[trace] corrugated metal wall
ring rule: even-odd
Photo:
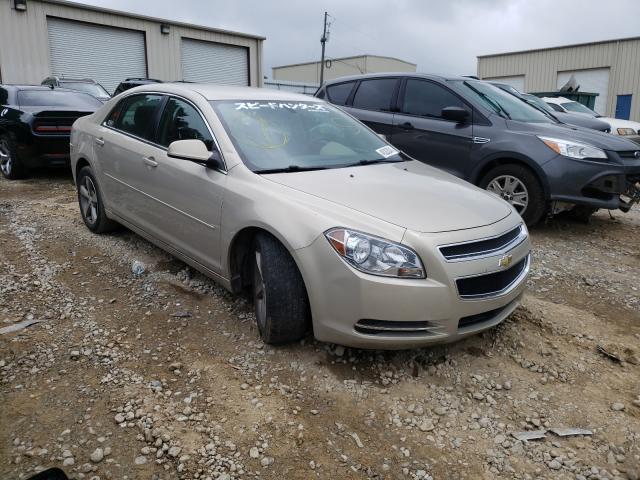
[[[181,37],[246,47],[249,51],[249,78],[252,86],[262,86],[262,40],[228,33],[172,24],[169,34],[161,34],[160,23],[156,21],[81,8],[69,5],[29,0],[26,12],[18,12],[12,8],[12,0],[0,0],[0,75],[3,83],[17,83],[38,84],[46,77],[50,75],[50,57],[47,22],[47,16],[63,18],[97,24],[141,31],[145,33],[148,76],[169,81],[182,79],[181,50]]]
[[[630,39],[526,52],[478,57],[478,74],[479,78],[525,75],[525,91],[555,91],[558,72],[609,67],[610,73],[607,98],[606,115],[614,116],[617,95],[632,94],[631,120],[640,121],[640,38]]]
[[[390,72],[416,72],[416,65],[396,59],[390,58],[368,55],[356,57],[340,59],[327,59],[331,67],[325,68],[324,75],[325,80],[331,80],[340,77],[365,73]],[[277,67],[273,68],[273,79],[283,81],[292,81],[306,83],[313,83],[318,84],[320,77],[320,62],[309,63]]]

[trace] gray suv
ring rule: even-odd
[[[463,77],[448,77],[410,73],[346,76],[326,83],[315,95],[338,105],[380,134],[384,134],[393,145],[417,160],[435,166],[499,195],[512,204],[530,226],[538,222],[545,216],[569,210],[584,219],[600,208],[627,211],[640,199],[640,150],[636,143],[608,134],[560,123],[512,95],[486,82]]]

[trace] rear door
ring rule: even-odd
[[[418,160],[442,169],[460,177],[466,177],[465,172],[470,169],[470,158],[473,134],[472,109],[459,97],[445,86],[429,80],[417,78],[408,78],[403,84],[398,98],[399,112],[394,115],[394,129],[390,140],[393,145]],[[459,107],[469,110],[468,122],[460,123],[442,118],[442,109],[446,107]]]
[[[121,217],[149,233],[154,233],[153,225],[149,213],[155,204],[145,192],[157,149],[152,142],[154,127],[164,97],[159,94],[138,94],[128,96],[119,102],[100,128],[99,136],[94,139],[95,149],[104,178],[103,188],[109,201],[109,208]]]
[[[388,136],[392,135],[393,129],[394,114],[392,112],[392,108],[397,92],[399,82],[398,78],[383,77],[361,80],[356,87],[355,93],[351,93],[352,99],[347,102],[347,106],[343,108],[353,115],[376,132]],[[327,94],[331,94],[330,89]]]

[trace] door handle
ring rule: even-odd
[[[412,130],[415,128],[412,123],[408,122],[405,122],[398,125],[399,127],[400,128],[404,130]]]
[[[104,146],[105,143],[103,139],[101,138],[94,138],[94,141],[96,145],[100,146]]]
[[[158,166],[158,162],[152,157],[143,157],[143,161],[146,165],[151,167],[154,168]]]

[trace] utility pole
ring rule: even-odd
[[[324,23],[323,34],[321,38],[322,51],[321,55],[320,78],[320,86],[322,86],[324,78],[325,58],[325,45],[328,40],[327,33],[327,22],[328,14],[325,10],[324,17]]]

